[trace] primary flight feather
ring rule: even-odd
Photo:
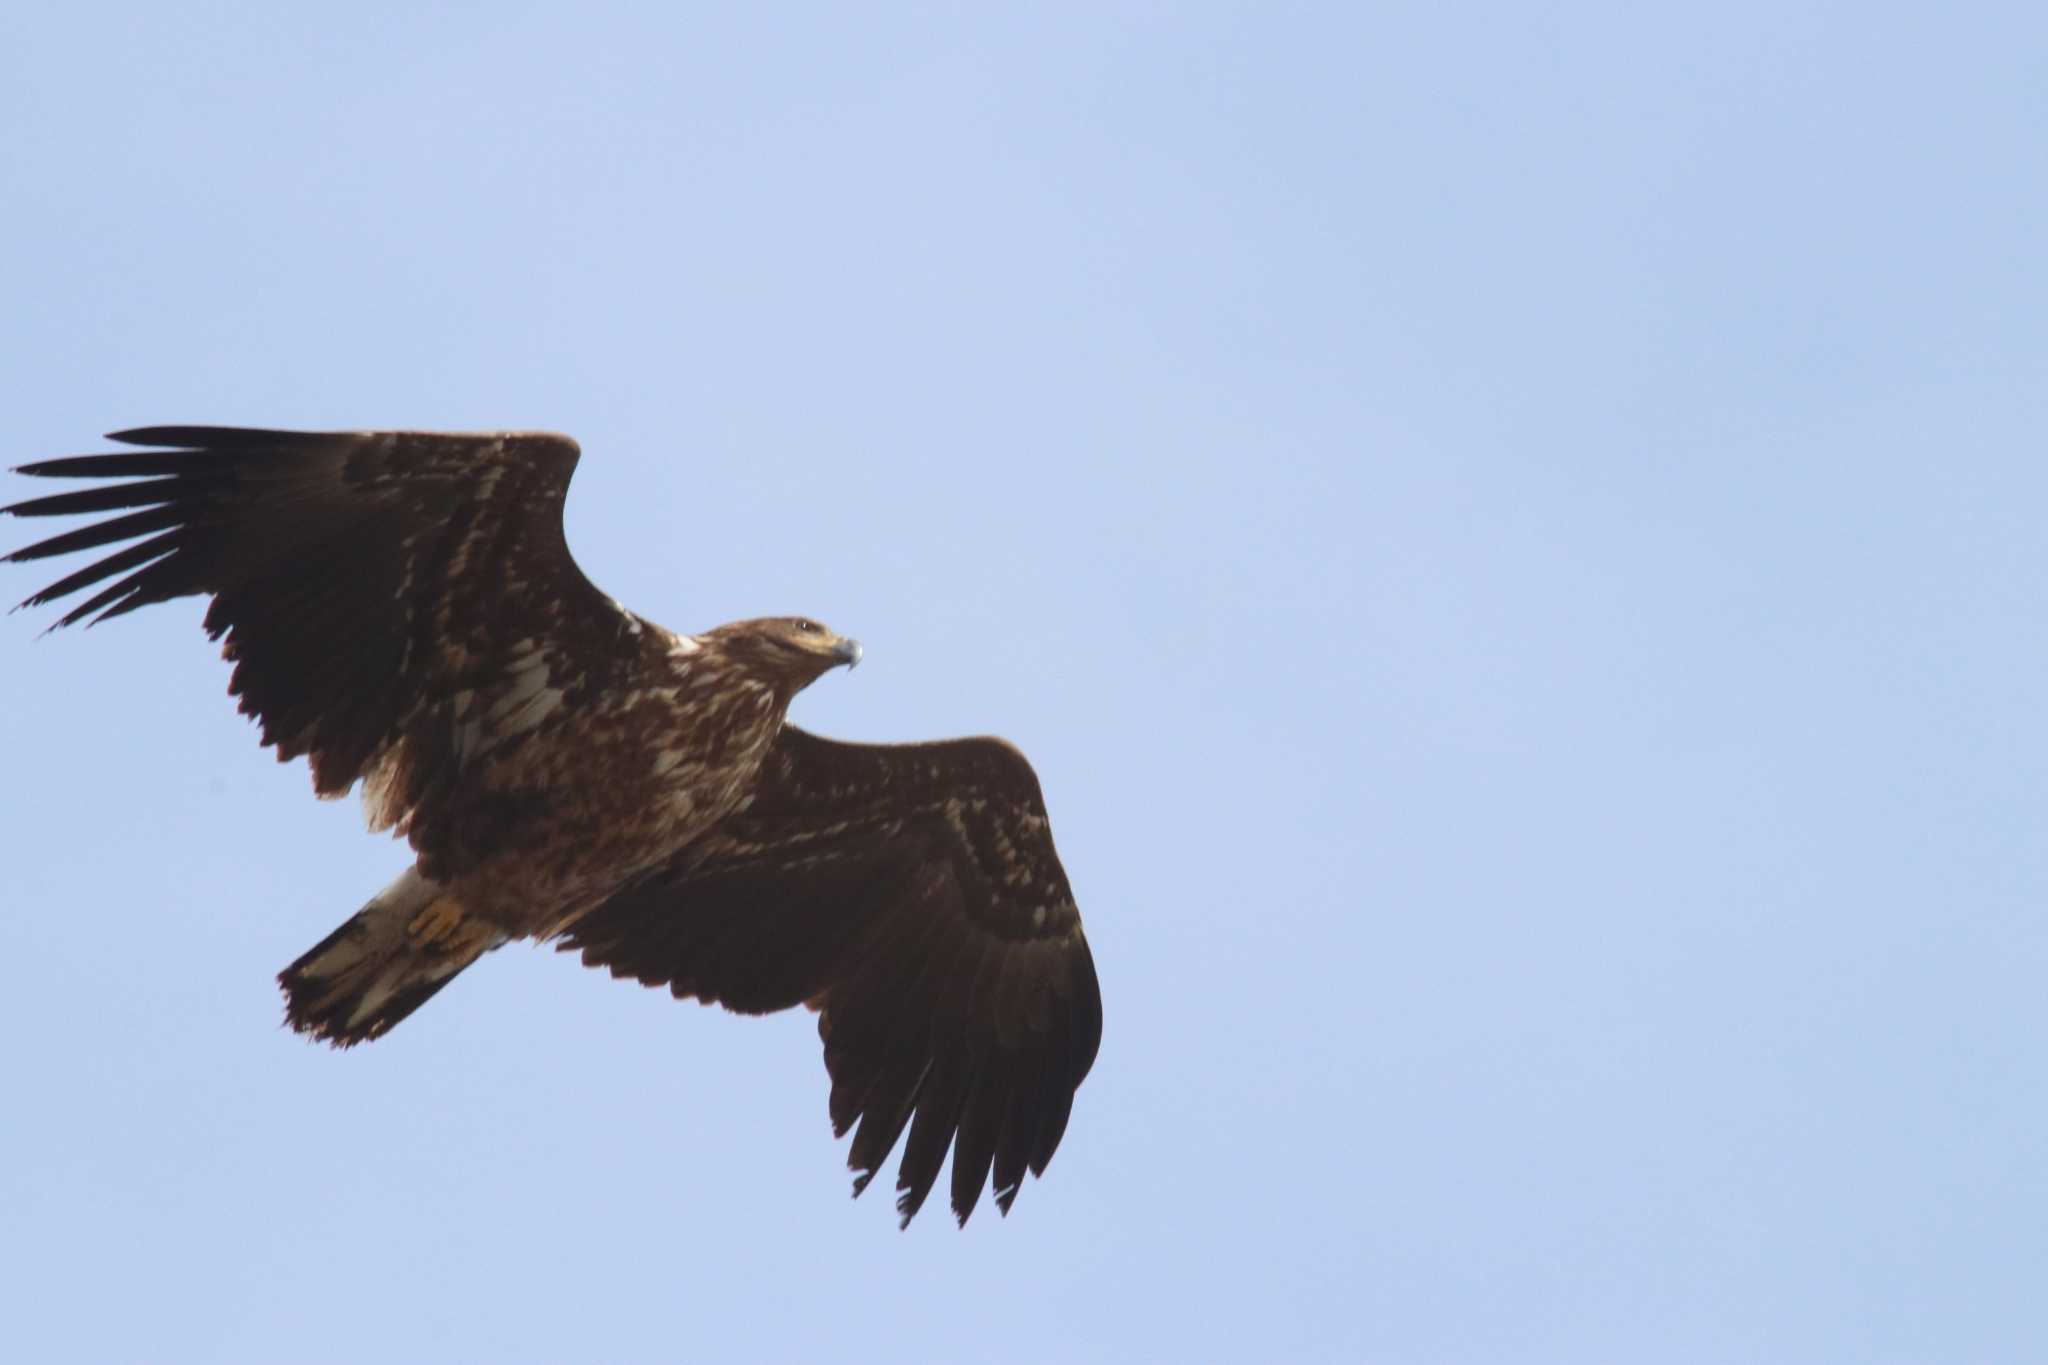
[[[381,1037],[487,951],[519,938],[553,942],[614,973],[748,1014],[806,1005],[819,1013],[835,1133],[855,1132],[848,1157],[858,1195],[903,1138],[896,1203],[905,1224],[923,1204],[952,1148],[951,1206],[963,1224],[988,1186],[1006,1213],[1026,1171],[1043,1174],[1098,1047],[1102,1019],[1095,969],[1031,766],[1011,745],[989,738],[903,745],[847,745],[786,724],[791,699],[830,668],[859,660],[859,645],[805,618],[753,619],[681,636],[626,610],[587,581],[566,549],[561,511],[579,447],[546,433],[291,432],[219,427],[151,427],[109,437],[146,450],[39,461],[19,474],[117,481],[0,507],[18,517],[119,513],[8,554],[17,563],[136,541],[43,588],[24,607],[89,593],[55,624],[102,620],[181,595],[210,595],[205,627],[234,666],[229,689],[282,760],[305,756],[320,796],[340,796],[358,783],[371,827],[403,833],[417,855],[411,868],[280,975],[291,1027],[342,1047]]]

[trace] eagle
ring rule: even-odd
[[[518,939],[549,942],[619,976],[748,1015],[806,1006],[818,1015],[835,1137],[846,1137],[856,1198],[903,1140],[895,1192],[901,1227],[919,1212],[951,1150],[951,1210],[963,1227],[987,1186],[1006,1215],[1027,1171],[1044,1174],[1099,1046],[1102,1013],[1096,971],[1033,768],[1015,747],[992,737],[882,746],[828,740],[785,722],[793,697],[828,671],[860,660],[860,645],[804,616],[749,620],[680,635],[628,610],[590,583],[568,552],[561,515],[580,446],[554,433],[312,432],[163,425],[109,434],[133,450],[41,460],[17,474],[103,482],[0,507],[19,518],[116,513],[12,552],[13,563],[126,544],[31,595],[26,608],[89,592],[50,627],[95,623],[186,594],[211,597],[203,625],[233,666],[229,690],[282,762],[305,757],[319,797],[359,790],[369,825],[407,840],[413,864],[278,976],[291,1029],[342,1048],[382,1037],[487,952]]]

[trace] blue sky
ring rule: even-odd
[[[188,602],[40,641],[44,614],[3,618],[1,1296],[24,1359],[694,1358],[1048,1361],[2019,1360],[2048,1352],[2048,1021],[2043,718],[2048,22],[2023,5],[1338,5],[173,7],[16,6],[0,17],[3,464],[98,448],[96,433],[146,422],[560,428],[585,445],[567,521],[578,558],[608,592],[675,629],[800,610],[864,640],[868,662],[799,699],[800,723],[856,740],[1004,733],[1037,764],[1101,970],[1106,1037],[1057,1160],[1009,1217],[895,1228],[886,1199],[849,1200],[811,1019],[740,1020],[627,986],[536,948],[501,951],[376,1046],[334,1055],[283,1032],[272,977],[404,866],[405,854],[258,749]]]

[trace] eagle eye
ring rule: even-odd
[[[809,635],[820,633],[822,629],[817,622],[804,618],[798,618],[793,625],[797,633]]]

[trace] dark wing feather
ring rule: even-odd
[[[928,1196],[950,1145],[954,1149],[953,1210],[964,1224],[993,1169],[997,1206],[1006,1213],[1026,1170],[1041,1175],[1060,1142],[1074,1095],[1095,1059],[1101,1028],[1100,992],[1080,918],[1053,843],[1036,777],[1020,752],[1000,740],[980,739],[897,746],[843,745],[785,726],[748,805],[658,874],[613,898],[571,926],[561,946],[619,975],[752,1014],[808,1004],[819,1010],[836,1133],[857,1129],[849,1154],[858,1195],[908,1128],[897,1184],[899,1213],[906,1225]]]
[[[505,688],[508,650],[550,651],[553,686],[597,685],[630,618],[583,577],[566,548],[560,516],[579,448],[566,437],[538,433],[294,432],[217,427],[153,427],[115,433],[109,438],[152,450],[43,460],[16,471],[30,476],[130,480],[18,502],[1,510],[23,518],[121,512],[6,555],[17,563],[139,540],[49,585],[21,605],[34,607],[104,584],[58,619],[58,626],[105,619],[186,594],[212,595],[204,625],[235,665],[230,688],[282,760],[307,755],[318,792],[337,796],[362,777],[374,787],[373,820],[404,829],[424,854],[447,841],[447,769],[464,758],[454,737],[464,708],[484,713]]]

